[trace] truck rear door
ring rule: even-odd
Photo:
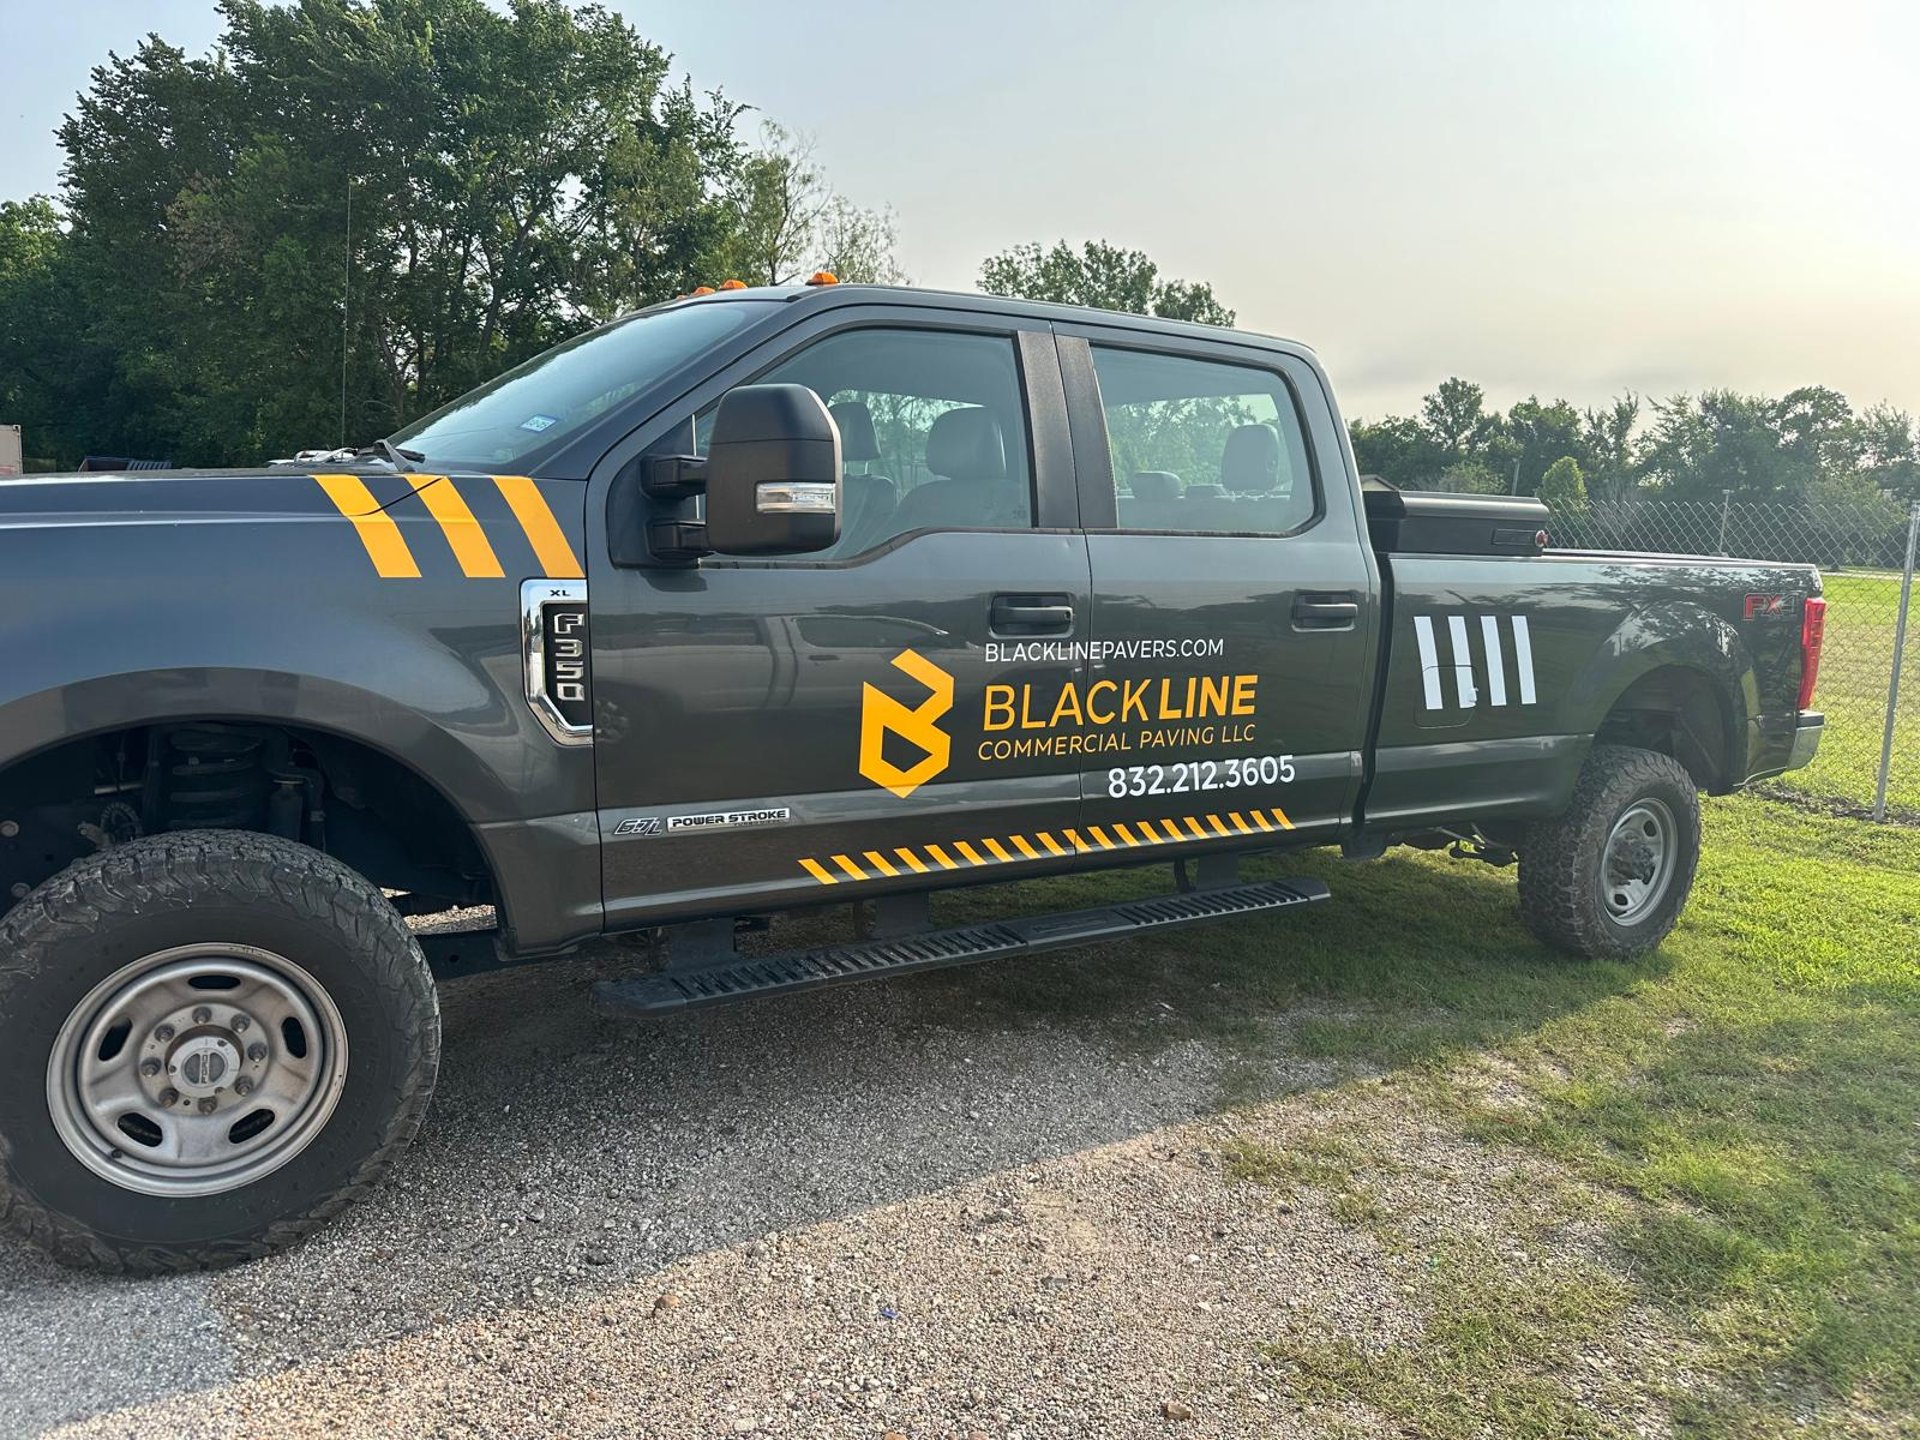
[[[1124,849],[1266,836],[1330,839],[1351,817],[1361,779],[1374,665],[1379,589],[1332,408],[1316,369],[1297,356],[1261,348],[1090,327],[1057,327],[1089,544],[1093,601],[1092,645],[1077,721],[1101,743],[1081,759],[1082,836],[1091,847]]]

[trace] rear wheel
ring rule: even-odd
[[[73,865],[26,898],[0,926],[0,1214],[63,1261],[114,1270],[152,1271],[222,1264],[266,1252],[306,1234],[371,1186],[418,1129],[436,1076],[439,1038],[437,1002],[428,968],[404,922],[375,886],[330,858],[292,842],[248,833],[207,830],[138,840]]]
[[[1539,939],[1585,958],[1625,957],[1657,946],[1674,927],[1689,895],[1699,857],[1700,815],[1698,796],[1687,770],[1669,756],[1631,747],[1595,745],[1585,762],[1568,809],[1560,817],[1531,826],[1520,849],[1519,884],[1522,917]]]

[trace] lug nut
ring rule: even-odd
[[[235,1014],[230,1023],[231,1030],[235,1033],[243,1033],[249,1028],[250,1020],[245,1014]]]
[[[17,821],[9,819],[0,822],[0,838],[11,839],[16,838],[20,832],[20,826]]]
[[[164,1107],[170,1107],[178,1103],[180,1098],[178,1092],[174,1089],[169,1087],[162,1090],[159,1097],[159,1103]]]
[[[162,1067],[160,1061],[156,1058],[149,1058],[141,1062],[140,1071],[142,1075],[150,1078],[158,1075]]]
[[[208,1115],[213,1113],[216,1107],[216,1100],[212,1097],[201,1098],[198,1104],[198,1111],[203,1115]]]
[[[192,1014],[193,1022],[197,1024],[206,1024],[210,1022],[212,1017],[212,1011],[208,1006],[196,1007]]]
[[[248,1047],[247,1058],[256,1063],[263,1061],[267,1058],[268,1050],[264,1043],[256,1041]]]
[[[159,1042],[164,1043],[171,1041],[176,1033],[174,1027],[169,1024],[161,1024],[154,1032],[154,1039]]]
[[[244,1097],[250,1094],[254,1088],[253,1080],[245,1076],[240,1076],[234,1083],[234,1094],[239,1097]]]

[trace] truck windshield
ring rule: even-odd
[[[533,452],[552,448],[707,348],[766,314],[767,301],[742,300],[684,306],[626,317],[569,340],[472,391],[392,435],[393,444],[425,455],[425,465],[443,468],[463,465],[486,469],[523,463]]]

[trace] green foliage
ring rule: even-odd
[[[1539,497],[1558,510],[1576,510],[1585,508],[1588,502],[1588,493],[1583,472],[1578,460],[1571,455],[1564,455],[1548,467],[1541,481],[1538,492]]]
[[[1647,425],[1638,395],[1624,394],[1603,408],[1578,411],[1563,399],[1545,403],[1532,395],[1503,414],[1486,409],[1482,387],[1454,377],[1423,399],[1418,416],[1351,421],[1350,434],[1360,469],[1410,489],[1485,489],[1547,495],[1550,469],[1564,459],[1577,465],[1586,501],[1610,507],[1638,497],[1717,502],[1724,490],[1747,500],[1867,505],[1888,497],[1920,497],[1920,433],[1911,414],[1883,403],[1855,413],[1845,397],[1826,387],[1803,387],[1777,399],[1717,390],[1653,401]]]
[[[834,196],[811,161],[776,130],[756,152],[735,135],[742,106],[671,79],[669,57],[605,7],[548,0],[308,0],[293,6],[221,0],[226,32],[210,55],[194,59],[157,37],[100,65],[58,134],[68,160],[60,210],[34,200],[0,214],[0,395],[37,449],[71,461],[87,451],[169,457],[181,462],[249,462],[309,445],[371,439],[590,324],[763,262],[751,278],[782,278],[830,259],[875,276],[891,268],[892,222]]]
[[[1236,315],[1218,302],[1207,283],[1160,279],[1157,265],[1142,251],[1121,249],[1104,241],[1088,241],[1076,252],[1063,239],[1044,251],[1038,243],[1023,244],[988,258],[981,266],[980,288],[993,294],[1157,316],[1231,327]]]

